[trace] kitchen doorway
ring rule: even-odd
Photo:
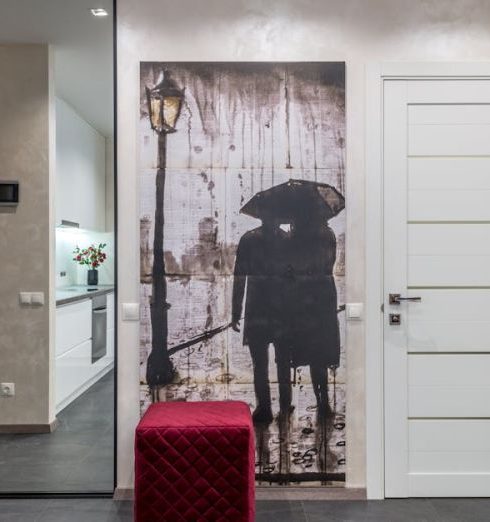
[[[114,112],[115,0],[100,0],[96,7],[87,0],[27,0],[3,6],[0,24],[0,104],[8,136],[0,153],[5,171],[17,185],[18,197],[16,203],[0,207],[0,234],[11,241],[11,256],[18,258],[18,263],[2,263],[6,290],[0,305],[2,324],[0,383],[0,496],[77,495],[112,496],[115,488],[116,466],[116,276],[115,117]]]

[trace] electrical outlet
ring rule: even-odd
[[[0,383],[0,397],[13,397],[15,394],[15,383]]]

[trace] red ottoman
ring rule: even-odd
[[[255,513],[254,466],[255,457],[253,429],[249,406],[241,402],[227,401],[223,402],[179,402],[159,403],[151,405],[136,429],[135,454],[135,522],[253,522]]]

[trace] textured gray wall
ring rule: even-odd
[[[20,183],[20,203],[15,210],[0,209],[0,382],[16,382],[16,397],[0,399],[0,424],[46,424],[50,422],[49,413],[49,310],[48,304],[49,286],[49,250],[50,246],[49,221],[49,62],[48,47],[44,45],[13,45],[0,47],[0,179],[17,179]],[[44,291],[47,305],[41,307],[24,307],[19,304],[19,291]]]

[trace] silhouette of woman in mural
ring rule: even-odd
[[[290,352],[283,335],[279,335],[284,319],[281,288],[284,256],[287,239],[286,233],[279,228],[279,222],[270,215],[262,215],[262,226],[245,233],[240,239],[236,254],[232,301],[232,327],[236,332],[240,331],[240,322],[242,314],[242,305],[246,287],[246,296],[243,333],[243,344],[249,346],[253,366],[254,388],[256,399],[256,406],[253,416],[254,422],[268,424],[273,421],[269,377],[269,344],[274,344],[279,387],[279,399],[281,411],[288,411],[291,404],[291,369]]]
[[[337,294],[333,271],[336,258],[336,239],[335,234],[321,214],[298,214],[292,225],[291,237],[289,241],[288,268],[289,275],[288,282],[285,286],[285,300],[289,325],[287,335],[291,351],[291,363],[293,367],[309,365],[312,383],[320,416],[328,415],[331,411],[328,401],[328,367],[339,367],[340,349],[340,335],[337,314]]]

